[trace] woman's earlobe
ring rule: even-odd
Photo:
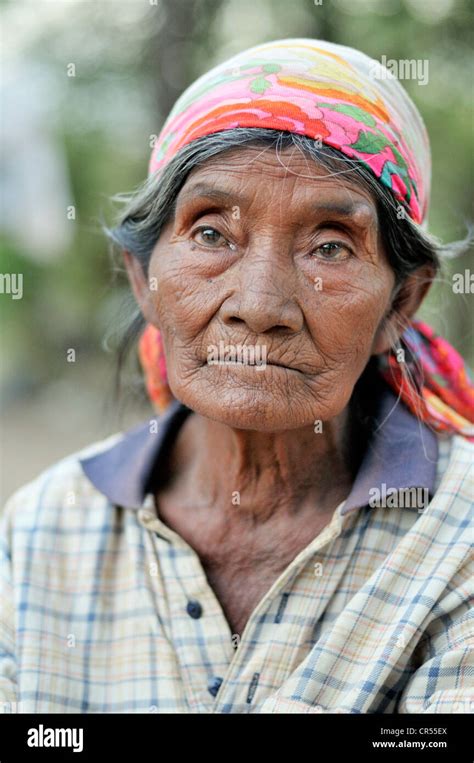
[[[412,319],[422,303],[434,280],[436,273],[431,265],[426,265],[416,270],[408,276],[401,285],[394,302],[394,306],[403,321],[407,323]]]
[[[403,330],[395,314],[396,310],[392,309],[384,318],[376,333],[372,348],[372,355],[379,355],[384,353],[391,349],[398,340]],[[397,331],[396,325],[400,328]]]
[[[131,288],[138,304],[143,313],[147,309],[149,297],[149,284],[143,269],[142,265],[136,257],[128,251],[124,249],[123,254],[124,262]]]
[[[397,288],[390,308],[384,317],[375,337],[372,351],[373,355],[384,353],[396,345],[418,310],[434,280],[435,272],[431,266],[428,265],[418,269],[408,276]]]

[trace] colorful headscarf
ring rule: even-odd
[[[431,161],[428,135],[420,114],[404,89],[386,68],[360,51],[319,40],[289,38],[255,46],[218,65],[199,78],[178,98],[159,135],[150,158],[149,173],[159,172],[182,147],[203,136],[237,127],[264,127],[308,136],[363,164],[392,194],[401,212],[423,227],[427,224],[431,174]],[[416,355],[422,378],[417,386],[408,383],[398,361],[389,353],[381,361],[381,373],[412,411],[439,431],[458,432],[474,439],[474,389],[461,358],[451,346],[424,324],[414,320],[403,338]],[[150,397],[158,411],[164,410],[173,397],[167,383],[165,358],[160,332],[149,324],[140,340],[139,352]]]

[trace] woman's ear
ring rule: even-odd
[[[147,299],[148,285],[142,266],[138,259],[128,251],[124,249],[123,254],[123,258],[131,288],[139,306],[142,307],[143,301]]]
[[[138,258],[125,249],[123,253],[124,262],[131,287],[136,300],[141,311],[145,319],[149,322],[154,323],[154,315],[155,311],[151,296],[148,280],[144,272],[142,265]]]
[[[376,334],[372,351],[373,355],[381,354],[389,350],[405,330],[424,299],[435,278],[436,271],[432,265],[427,264],[419,268],[407,277],[403,282],[396,293],[389,311],[384,317]]]

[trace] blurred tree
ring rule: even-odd
[[[225,0],[197,0],[193,2],[176,2],[176,0],[161,0],[160,9],[163,19],[155,35],[150,40],[150,66],[155,75],[156,106],[158,114],[163,122],[177,99],[186,87],[195,79],[201,65],[205,66],[205,58],[212,53],[216,46],[214,21]]]

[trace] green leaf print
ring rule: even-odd
[[[347,104],[336,104],[316,103],[315,105],[320,108],[324,108],[333,111],[343,113],[370,127],[375,127],[376,121],[374,117],[358,107]]]
[[[375,154],[380,152],[387,146],[393,147],[390,141],[381,135],[376,135],[367,131],[361,131],[358,139],[356,143],[350,145],[356,150],[364,153]]]
[[[253,80],[250,87],[250,91],[257,93],[265,93],[265,91],[273,85],[269,82],[263,77],[258,77]]]

